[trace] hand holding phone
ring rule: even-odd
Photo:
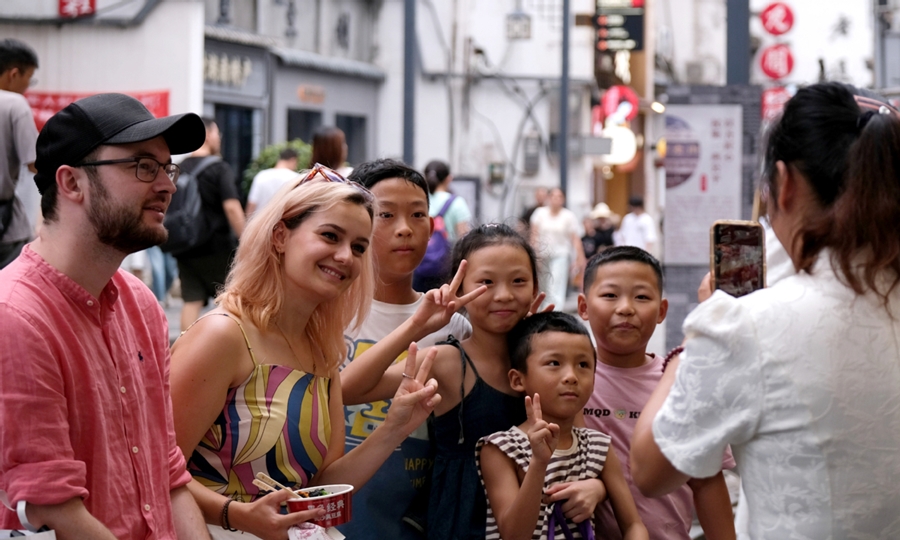
[[[720,289],[735,297],[739,297],[765,287],[765,232],[759,223],[750,221],[722,220],[714,223],[710,232],[710,269],[713,289]]]

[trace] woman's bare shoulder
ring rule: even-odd
[[[233,314],[217,309],[201,318],[182,333],[172,346],[172,355],[173,363],[180,361],[184,358],[199,362],[208,361],[214,362],[223,367],[222,362],[231,359],[238,363],[248,352],[248,345],[241,327],[247,328],[248,324]]]

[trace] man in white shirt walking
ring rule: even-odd
[[[279,158],[274,167],[259,172],[253,179],[248,196],[246,211],[248,217],[271,200],[277,191],[287,182],[297,177],[298,155],[297,151],[291,148],[286,148],[279,153]]]
[[[630,212],[624,216],[620,228],[614,236],[615,244],[639,247],[652,254],[657,254],[658,236],[654,219],[644,211],[644,203],[642,197],[633,197],[629,199]]]

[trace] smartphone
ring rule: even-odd
[[[765,287],[766,264],[765,259],[765,233],[760,223],[752,221],[721,220],[715,222],[710,231],[710,270],[713,289],[720,289],[735,297],[739,297]]]

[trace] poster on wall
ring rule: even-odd
[[[741,145],[742,123],[742,108],[738,105],[670,105],[666,110],[666,145],[665,168],[666,172],[665,241],[665,261],[667,265],[707,265],[709,261],[709,229],[713,222],[720,219],[741,219],[742,149]]]

